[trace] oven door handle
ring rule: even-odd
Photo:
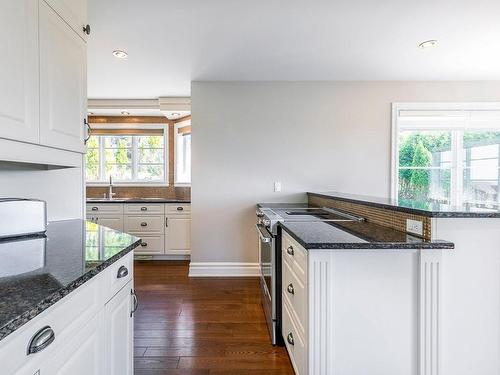
[[[272,241],[272,237],[265,236],[267,231],[265,228],[266,227],[261,224],[257,224],[256,227],[259,233],[260,240],[265,243],[269,243]]]

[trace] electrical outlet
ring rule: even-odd
[[[407,219],[406,222],[406,230],[407,232],[421,236],[423,235],[423,222],[421,221],[409,219]]]
[[[281,182],[274,182],[274,192],[281,192],[282,188],[282,186]]]

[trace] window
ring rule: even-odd
[[[405,104],[401,103],[393,105],[393,197],[400,201],[411,200],[434,202],[455,205],[465,204],[477,207],[495,208],[500,207],[500,105],[490,104]]]
[[[110,175],[116,183],[166,183],[166,159],[165,138],[162,131],[161,134],[138,134],[134,135],[120,134],[102,134],[92,135],[87,143],[86,166],[86,180],[90,183],[108,183]]]
[[[184,123],[180,123],[175,126],[175,184],[179,186],[186,185],[190,185],[191,181],[191,126],[189,121],[189,126]]]

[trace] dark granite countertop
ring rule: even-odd
[[[131,251],[140,244],[140,238],[120,232],[83,220],[68,220],[49,223],[46,235],[34,237],[25,237],[15,240],[0,240],[0,340],[1,340],[106,268]]]
[[[114,198],[110,200],[106,198],[87,198],[86,202],[87,204],[98,203],[191,203],[191,199],[178,199],[156,198]]]
[[[308,192],[308,196],[315,196],[323,198],[333,198],[341,201],[364,204],[369,206],[382,208],[430,217],[443,218],[500,218],[500,207],[492,208],[477,206],[469,204],[465,204],[461,206],[455,206],[437,203],[408,200],[402,200],[398,201],[393,199],[334,192]]]
[[[289,234],[306,249],[454,249],[454,243],[439,240],[429,241],[386,227],[366,222],[282,222],[278,225]]]

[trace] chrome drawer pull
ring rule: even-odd
[[[128,270],[125,266],[121,266],[118,270],[117,274],[117,278],[122,278],[127,276],[128,274]]]
[[[287,336],[287,341],[290,345],[294,345],[294,339],[292,333],[290,332]]]
[[[94,211],[98,211],[98,207],[92,207],[91,210]]]
[[[137,296],[135,292],[135,290],[131,289],[131,293],[133,300],[133,308],[130,313],[130,317],[132,317],[137,310],[139,305]]]
[[[146,227],[147,226],[147,222],[141,222],[141,224],[139,224],[143,227]]]
[[[142,247],[146,247],[148,244],[146,242],[142,242],[141,245]]]
[[[177,207],[177,211],[182,211],[185,209],[182,207]]]
[[[39,352],[44,349],[52,343],[55,339],[55,333],[50,326],[46,326],[39,330],[32,338],[29,343],[28,348],[27,354],[33,354]]]
[[[288,294],[289,293],[293,295],[294,295],[294,289],[293,284],[290,283],[287,287]]]
[[[289,246],[287,249],[287,253],[292,256],[294,256],[294,251],[293,246]]]
[[[141,207],[141,211],[147,211],[147,207]]]

